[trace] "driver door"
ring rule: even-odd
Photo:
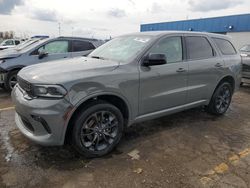
[[[162,39],[150,49],[146,55],[150,53],[165,54],[167,60],[167,64],[161,65],[157,65],[146,67],[140,64],[140,95],[139,114],[142,115],[153,113],[168,109],[172,109],[185,104],[187,99],[187,82],[188,64],[183,61],[183,51],[182,42],[183,40],[181,36],[171,36]]]

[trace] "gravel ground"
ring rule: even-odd
[[[250,187],[250,86],[244,86],[235,94],[229,110],[223,117],[215,117],[206,113],[202,108],[194,109],[158,119],[137,124],[127,129],[121,142],[114,152],[105,157],[91,160],[83,158],[73,151],[70,146],[58,147],[42,147],[33,143],[22,136],[15,126],[14,119],[14,110],[8,107],[12,106],[9,94],[0,91],[0,115],[0,187],[62,187],[66,188],[83,187],[106,187],[110,188],[129,187],[222,187]]]

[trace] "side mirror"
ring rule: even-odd
[[[48,52],[44,51],[40,51],[38,57],[39,59],[43,59],[44,57],[48,56]]]
[[[150,53],[144,60],[143,65],[145,66],[149,66],[162,65],[167,63],[166,57],[165,54],[160,54]]]

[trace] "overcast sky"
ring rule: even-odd
[[[25,34],[31,35],[40,34],[54,36],[58,36],[58,23],[61,22],[61,34],[68,36],[72,35],[77,36],[101,38],[105,38],[114,37],[126,33],[136,32],[140,30],[140,24],[145,23],[160,22],[189,19],[210,17],[237,14],[250,13],[250,0],[107,0],[103,1],[99,0],[0,0],[0,31],[14,30],[17,35],[21,35]]]

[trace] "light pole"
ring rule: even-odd
[[[58,28],[59,36],[61,36],[61,24],[62,23],[58,22]]]

